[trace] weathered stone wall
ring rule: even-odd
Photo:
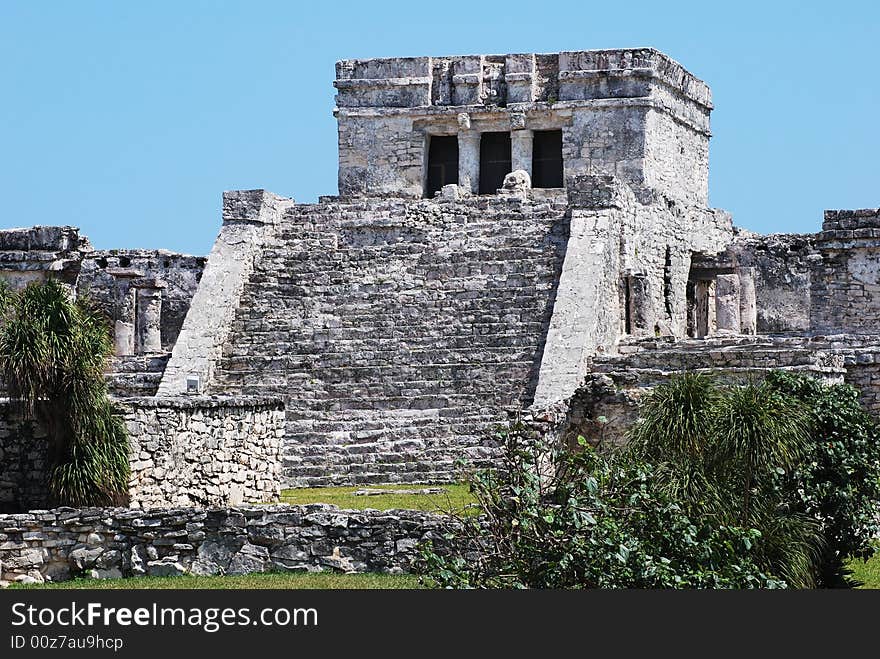
[[[166,285],[162,290],[160,331],[162,349],[169,352],[175,343],[192,298],[200,280],[206,257],[185,255],[164,250],[98,250],[88,253],[83,259],[77,283],[78,294],[89,296],[114,324],[125,316],[134,317],[135,311],[124,308],[133,302],[129,298],[132,282],[142,278],[159,280]]]
[[[336,73],[339,162],[339,193],[343,196],[386,195],[420,197],[423,193],[428,135],[459,135],[459,186],[477,192],[480,133],[513,131],[525,144],[521,167],[529,171],[531,130],[562,129],[565,178],[582,174],[611,175],[633,186],[640,198],[651,189],[693,205],[707,206],[709,118],[712,107],[710,88],[668,57],[652,49],[574,51],[548,55],[524,54],[349,60],[337,62]]]
[[[528,405],[532,398],[568,233],[569,219],[563,194],[546,200],[502,197],[410,202],[402,199],[335,201],[290,207],[261,252],[245,288],[212,390],[220,392],[284,395],[287,405],[286,482],[303,485],[393,481],[442,481],[456,478],[455,459],[466,457],[480,464],[494,454],[484,434],[503,417],[503,407]]]
[[[130,492],[132,506],[143,508],[166,506],[209,506],[275,502],[280,497],[281,448],[284,429],[283,405],[279,399],[240,398],[178,397],[169,399],[157,398],[128,399],[124,401],[126,422],[131,446],[131,469]]]
[[[441,552],[445,543],[443,533],[451,521],[443,516],[415,511],[341,510],[332,505],[270,506],[217,509],[158,509],[147,511],[124,509],[75,509],[65,508],[14,515],[0,515],[0,578],[5,582],[61,581],[80,576],[96,578],[143,576],[242,574],[278,571],[406,572],[411,569],[419,542],[430,539]]]
[[[147,397],[120,400],[129,435],[131,476],[129,492],[132,506],[142,508],[185,505],[210,506],[277,501],[280,494],[281,448],[284,431],[283,405],[280,400],[249,397],[181,397],[169,399]],[[7,403],[0,406],[0,511],[16,512],[48,507],[48,446],[43,429],[37,423],[20,424]]]
[[[164,285],[161,309],[161,343],[168,351],[174,343],[200,278],[205,259],[163,250],[94,250],[86,237],[80,235],[78,228],[67,226],[35,226],[30,228],[0,230],[0,278],[18,289],[33,281],[43,281],[51,276],[69,285],[80,295],[88,295],[113,323],[128,313],[132,318],[136,312],[126,309],[131,283],[139,278],[160,279]]]
[[[71,286],[75,286],[83,257],[91,252],[92,248],[87,238],[79,235],[79,229],[69,226],[34,226],[29,228],[20,228],[0,230],[0,278],[16,289],[22,288],[31,282],[45,281],[50,275]]]
[[[199,377],[201,389],[213,378],[215,368],[221,356],[244,285],[253,270],[255,258],[284,209],[293,204],[293,200],[279,197],[262,190],[224,192],[223,203],[223,224],[206,263],[199,286],[195,294],[158,388],[158,394],[162,396],[174,396],[187,391],[186,377],[193,376]]]
[[[48,443],[43,429],[37,424],[21,424],[7,401],[0,402],[0,512],[17,512],[30,509],[45,508],[48,504],[46,480],[48,457]]]
[[[657,109],[650,109],[645,116],[645,152],[644,167],[646,187],[662,191],[666,196],[682,200],[686,203],[708,207],[709,142],[708,117],[709,108],[693,110],[700,115],[695,121],[684,122],[668,112]],[[663,96],[673,96],[668,93]]]
[[[814,262],[811,285],[811,330],[815,332],[832,333],[877,334],[880,326],[880,209],[826,211],[822,232],[816,237],[816,245],[822,258]]]
[[[817,257],[813,234],[772,234],[767,236],[745,236],[734,241],[730,250],[737,254],[739,266],[752,268],[756,292],[757,310],[757,333],[807,333],[810,328],[811,288],[811,272]]]
[[[171,354],[157,354],[133,355],[119,357],[115,357],[111,360],[110,367],[106,375],[109,391],[114,397],[132,397],[151,396],[155,395]]]
[[[775,369],[805,373],[827,382],[865,382],[865,373],[859,373],[854,381],[849,364],[854,364],[860,359],[838,345],[822,341],[814,345],[810,339],[797,337],[785,338],[753,336],[743,336],[680,341],[672,338],[648,339],[622,345],[619,355],[594,358],[591,370],[575,393],[567,400],[530,411],[530,418],[542,420],[546,432],[573,446],[579,434],[594,444],[623,444],[627,430],[636,421],[641,400],[652,388],[681,372],[709,373],[723,384],[742,384],[750,378],[760,378]],[[875,400],[880,391],[876,382],[869,384],[864,401]]]

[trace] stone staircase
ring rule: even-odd
[[[155,394],[171,353],[158,354],[115,357],[112,362],[110,370],[106,375],[111,395],[116,397],[151,396]]]
[[[273,241],[265,247],[244,292],[212,391],[283,395],[287,405],[286,474],[288,484],[305,485],[383,482],[439,482],[455,478],[458,457],[482,464],[495,454],[487,436],[495,424],[505,419],[507,406],[528,406],[533,395],[567,237],[568,222],[563,204],[477,199],[452,204],[380,200],[295,206],[286,216]]]

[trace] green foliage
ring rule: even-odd
[[[876,425],[860,404],[857,390],[844,385],[828,386],[802,375],[774,372],[764,381],[722,388],[705,375],[683,374],[654,389],[644,400],[639,421],[631,428],[628,448],[615,454],[597,453],[582,441],[578,452],[544,446],[518,424],[504,435],[503,464],[496,470],[476,472],[469,483],[484,515],[476,519],[461,519],[451,532],[452,549],[423,548],[424,580],[443,587],[801,587],[839,584],[852,557],[869,558],[876,550],[871,540],[880,530],[876,511],[880,496],[880,439]]]
[[[458,588],[785,588],[786,583],[761,569],[755,549],[761,537],[757,531],[717,523],[710,518],[692,517],[658,484],[654,467],[634,454],[600,455],[582,441],[582,450],[572,451],[547,446],[529,435],[518,423],[502,434],[504,460],[498,469],[475,472],[470,485],[484,515],[459,519],[443,552],[429,544],[422,547],[422,580],[430,585]]]
[[[778,371],[770,374],[767,379],[768,385],[799,401],[809,412],[813,426],[805,456],[792,472],[779,478],[779,486],[791,502],[792,509],[804,513],[817,521],[825,541],[821,558],[821,582],[826,585],[838,585],[847,574],[846,559],[851,557],[866,560],[876,552],[876,545],[871,541],[880,531],[876,506],[880,500],[880,433],[873,419],[860,404],[858,390],[845,384],[826,385],[804,375]]]
[[[121,579],[79,579],[39,584],[11,584],[10,589],[43,590],[89,589],[94,590],[172,589],[176,590],[193,589],[207,590],[246,589],[321,589],[325,590],[374,589],[388,590],[397,589],[415,589],[419,587],[417,577],[407,574],[353,573],[338,573],[326,571],[313,573],[286,572],[282,573],[256,573],[241,575],[204,576],[191,574],[162,577],[136,577]]]
[[[803,460],[809,445],[811,419],[805,408],[767,383],[749,382],[743,386],[719,388],[705,375],[683,374],[655,388],[644,402],[641,417],[630,432],[631,450],[656,461],[658,485],[692,516],[713,519],[719,525],[733,525],[756,530],[759,538],[755,544],[756,562],[766,572],[781,576],[792,587],[811,587],[816,586],[822,538],[819,527],[811,517],[791,508],[789,499],[777,485],[780,475],[790,474]]]
[[[2,320],[0,327],[0,365],[12,402],[17,403],[24,418],[38,421],[47,431],[50,441],[50,463],[49,489],[55,503],[67,505],[107,505],[124,503],[127,496],[129,471],[127,434],[120,415],[108,398],[104,373],[113,348],[107,321],[85,300],[74,300],[61,283],[50,280],[42,284],[31,284],[17,294],[4,287],[0,293]]]

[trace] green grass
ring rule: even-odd
[[[853,560],[849,562],[848,566],[852,571],[852,579],[862,583],[857,588],[868,589],[880,589],[880,553],[866,561],[858,560]]]
[[[405,509],[440,512],[473,513],[475,500],[467,484],[451,484],[434,486],[396,484],[392,485],[380,485],[316,488],[290,489],[282,491],[281,503],[298,504],[324,503],[337,505],[341,508],[356,509],[360,510],[370,508],[382,510]],[[395,494],[368,496],[355,496],[354,492],[361,489],[421,489],[427,487],[442,487],[446,492],[442,494],[421,495],[405,494]]]
[[[9,588],[30,589],[300,589],[411,589],[419,587],[417,576],[409,575],[368,574],[344,574],[328,572],[315,573],[277,573],[228,576],[198,576],[188,575],[172,577],[143,577],[120,579],[79,579],[63,582],[24,586],[13,584]]]
[[[230,576],[207,576],[145,577],[101,580],[81,579],[64,582],[25,586],[13,584],[11,589],[410,589],[419,588],[418,578],[412,575],[362,574],[323,573],[277,573]],[[866,561],[854,560],[849,565],[853,572],[852,577],[862,583],[858,588],[867,589],[880,589],[880,554]]]

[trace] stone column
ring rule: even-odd
[[[531,130],[513,130],[511,133],[511,149],[512,171],[523,170],[527,172],[531,179],[532,173],[533,139],[533,134]]]
[[[459,151],[459,177],[458,184],[464,191],[474,194],[478,194],[479,188],[480,142],[480,134],[476,131],[471,129],[470,118],[467,113],[461,113],[458,117],[459,129],[458,137]]]
[[[166,285],[157,279],[143,279],[136,284],[137,294],[137,323],[140,352],[145,354],[162,352],[161,337],[161,316],[162,290]]]
[[[740,313],[741,331],[743,334],[756,335],[757,317],[756,292],[754,278],[754,268],[737,268],[740,286]]]
[[[710,282],[701,280],[694,283],[694,309],[693,307],[694,318],[693,325],[695,338],[703,338],[707,336],[712,328],[712,324],[710,321]]]
[[[629,280],[630,290],[630,305],[631,333],[635,335],[641,335],[653,332],[653,324],[654,320],[650,289],[650,281],[644,273],[632,274]]]
[[[719,274],[716,279],[715,303],[716,313],[716,332],[721,333],[732,333],[739,334],[741,330],[740,299],[740,280],[738,274]]]
[[[128,287],[122,297],[120,307],[120,318],[115,321],[114,335],[115,351],[116,356],[129,356],[135,354],[135,311],[136,289],[132,287]]]

